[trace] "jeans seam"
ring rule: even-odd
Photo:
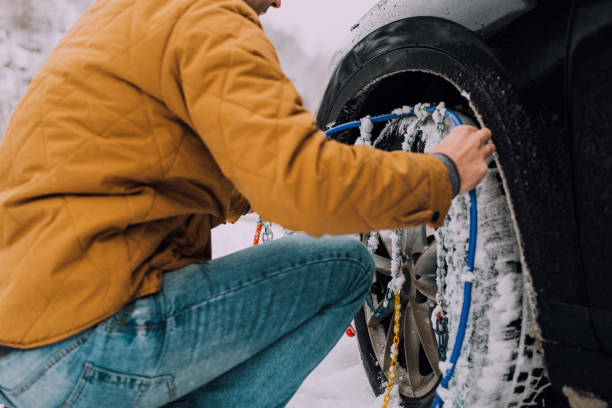
[[[148,381],[146,381],[146,386],[140,392],[136,401],[132,404],[131,408],[136,407],[142,399],[145,394],[152,386],[163,382],[166,387],[166,390],[168,398],[168,402],[172,401],[173,397],[173,384],[174,380],[172,375],[164,375],[152,378]]]
[[[169,402],[173,401],[176,397],[176,393],[174,376],[168,376],[172,378],[169,378],[166,382],[168,397],[168,402]]]
[[[130,408],[132,408],[136,407],[141,400],[145,393],[151,388],[152,382],[147,382],[140,392],[139,392],[138,396]]]
[[[121,332],[130,333],[138,329],[150,331],[155,330],[162,330],[166,328],[167,325],[164,321],[163,323],[147,325],[148,324],[134,325],[125,325],[118,323],[114,323],[105,325],[104,327],[100,327],[100,331],[101,330],[108,333],[117,332]]]
[[[275,272],[275,273],[248,282],[235,288],[229,289],[201,302],[193,304],[182,310],[167,317],[166,321],[188,311],[223,297],[229,294],[240,290],[261,282],[268,279],[273,278],[282,274],[288,272],[311,265],[327,263],[339,261],[347,261],[358,265],[362,268],[362,272],[367,270],[368,266],[353,258],[343,257],[335,257],[331,258],[326,258],[319,260],[309,261],[299,265],[291,266]]]
[[[131,374],[120,371],[108,370],[97,366],[88,362],[84,373],[83,378],[89,381],[93,381],[93,375],[89,374],[89,372],[107,373],[110,376],[133,379],[142,384],[153,385],[163,382],[167,382],[173,376],[166,374],[167,375],[150,376]],[[96,382],[112,385],[116,385],[122,383],[119,381],[105,380],[99,379],[95,379]]]
[[[83,391],[86,384],[84,380],[85,375],[86,375],[89,364],[85,362],[85,366],[83,369],[83,374],[79,377],[75,386],[71,391],[66,400],[61,406],[61,408],[68,408],[73,407],[75,403],[78,399]]]
[[[169,374],[153,377],[149,377],[129,374],[121,372],[108,370],[94,365],[90,362],[86,362],[81,375],[66,401],[63,403],[62,408],[68,408],[73,407],[80,397],[87,384],[93,381],[111,386],[115,386],[121,382],[99,379],[94,379],[95,372],[102,373],[106,373],[112,376],[117,376],[123,378],[132,378],[142,385],[142,389],[140,390],[136,399],[130,407],[136,407],[148,390],[154,385],[162,383],[166,385],[166,389],[169,401],[171,401],[174,393],[174,377]]]
[[[18,395],[26,391],[49,370],[66,356],[83,344],[88,340],[91,334],[91,329],[84,334],[53,355],[47,362],[28,378],[24,383],[12,390],[6,390],[9,394]]]
[[[168,392],[168,400],[169,402],[173,401],[176,397],[176,392],[175,379],[174,375],[170,375],[170,380],[167,384]],[[169,330],[165,330],[163,338],[163,343],[162,348],[160,353],[160,357],[159,361],[163,361],[167,353],[169,340],[168,335]],[[166,316],[167,310],[166,296],[163,295],[163,289],[162,292],[162,296],[159,297],[159,301],[160,303],[162,316]],[[168,317],[166,317],[164,322],[166,329],[168,326]]]

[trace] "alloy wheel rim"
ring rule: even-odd
[[[438,363],[438,345],[430,319],[436,296],[436,260],[437,252],[432,230],[423,226],[404,230],[401,243],[402,253],[402,272],[406,279],[401,295],[400,320],[400,341],[396,382],[400,392],[405,398],[422,398],[435,389],[441,378]],[[374,316],[369,306],[365,303],[364,308],[367,332],[379,366],[386,376],[392,360],[391,349],[394,334],[393,329],[394,312],[392,306],[385,316],[378,317]],[[391,232],[380,232],[379,244],[384,247],[384,251],[378,251],[373,256],[376,266],[375,281],[385,285],[390,279],[391,262],[388,256],[391,252]],[[363,241],[367,242],[367,236],[363,236]]]

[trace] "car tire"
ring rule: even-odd
[[[384,393],[387,382],[387,378],[381,369],[367,332],[365,313],[363,307],[355,317],[356,336],[358,341],[361,359],[365,373],[375,395],[380,395]],[[410,398],[402,397],[402,406],[405,408],[424,408],[431,407],[435,396],[435,391],[426,396],[421,398]]]
[[[503,185],[496,163],[492,160],[487,176],[477,188],[478,206],[478,240],[470,318],[460,359],[450,385],[453,406],[527,407],[541,403],[548,381],[545,374],[542,354],[536,346],[536,340],[530,333],[535,322],[533,312],[528,305],[520,256],[520,249]],[[458,326],[462,307],[469,224],[469,196],[463,195],[455,198],[443,226],[435,231],[437,257],[433,273],[437,278],[438,296],[430,296],[429,314],[435,305],[434,298],[440,303],[448,319],[449,357]],[[366,303],[355,319],[357,333],[364,369],[375,394],[383,393],[387,382],[385,353],[374,348],[388,347],[392,318],[375,319]],[[414,318],[407,320],[402,317],[403,333],[418,331],[421,342],[418,353],[409,353],[404,350],[416,350],[411,346],[400,347],[400,353],[405,352],[404,363],[400,362],[398,386],[405,407],[416,408],[431,406],[436,390],[431,370],[424,377],[428,381],[420,385],[421,377],[411,378],[408,367],[421,359],[423,353],[427,355],[427,336],[422,327],[411,327]],[[398,149],[408,129],[415,127],[416,118],[405,118],[388,124],[380,133],[385,135],[372,138],[384,141],[377,145],[391,151]],[[442,140],[434,122],[430,117],[410,143],[414,152],[427,153]],[[422,239],[407,239],[402,249],[405,264],[412,263],[411,267],[402,268],[407,273],[417,273],[420,257],[427,252],[427,232]],[[402,315],[411,313],[422,305],[409,296],[402,296]],[[378,274],[386,268],[380,258],[389,255],[381,244],[384,250],[374,254]],[[404,231],[404,236],[424,231],[422,227]],[[413,285],[420,276],[404,276]],[[386,341],[381,341],[379,332],[388,333]],[[447,120],[446,128],[453,125]],[[381,293],[373,293],[380,299]],[[445,372],[443,362],[440,371]]]
[[[456,24],[440,18],[416,17],[393,22],[372,32],[343,53],[332,73],[317,115],[318,126],[323,129],[370,115],[385,114],[400,106],[426,102],[446,101],[449,108],[468,114],[477,125],[491,128],[498,153],[495,159],[497,186],[503,191],[507,212],[504,219],[512,225],[515,247],[519,255],[522,290],[520,294],[521,315],[526,317],[520,321],[521,345],[532,345],[536,353],[527,354],[541,357],[543,350],[551,351],[551,344],[543,334],[558,334],[559,316],[540,315],[547,312],[551,299],[547,288],[552,277],[545,274],[550,270],[562,270],[568,261],[568,253],[554,253],[555,246],[566,247],[567,229],[565,207],[540,204],[552,200],[564,200],[565,191],[552,182],[559,173],[558,164],[548,153],[545,135],[555,131],[549,126],[543,126],[542,111],[525,109],[499,61],[475,34]],[[556,383],[554,390],[549,387],[545,390],[547,406],[568,406],[560,391],[561,383]],[[526,373],[511,364],[505,378],[512,384],[522,383]],[[352,145],[360,134],[354,129],[335,134],[334,139]],[[558,230],[541,221],[552,219],[559,220]],[[532,378],[528,389],[539,388]],[[558,370],[551,374],[559,375],[559,365],[556,360],[553,365]],[[513,400],[507,406],[521,406]],[[514,352],[517,358],[522,350],[517,348]],[[545,272],[532,275],[532,270]],[[539,370],[528,375],[538,376]],[[517,384],[518,392],[524,391]]]

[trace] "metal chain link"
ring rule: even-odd
[[[401,274],[401,269],[403,262],[401,243],[402,238],[404,234],[404,229],[397,229],[392,232],[391,265],[391,270],[390,270],[392,279],[389,285],[390,289],[396,293],[400,293],[402,288],[403,282]]]
[[[272,224],[264,221],[263,223],[263,227],[262,242],[264,243],[273,241],[274,237],[274,235],[272,229]]]
[[[394,385],[398,362],[399,346],[401,290],[400,279],[402,258],[401,249],[401,239],[403,234],[403,230],[399,229],[394,231],[392,239],[392,251],[391,270],[392,280],[389,285],[395,294],[394,335],[393,344],[393,356],[389,373],[389,378],[382,408],[387,408]],[[406,131],[402,145],[402,149],[406,151],[410,150],[421,132],[429,114],[425,110],[427,105],[417,104],[414,109],[417,119],[413,128],[412,132]],[[446,336],[447,330],[445,318],[438,313],[437,325],[438,343],[438,353],[441,360],[446,360]],[[442,103],[437,106],[436,111],[432,114],[432,118],[436,124],[437,131],[439,132],[440,138],[444,138],[446,129],[444,121],[444,115],[445,105]]]
[[[259,244],[261,238],[262,243],[273,241],[274,237],[272,229],[272,224],[263,220],[261,216],[258,218],[256,231],[253,244],[254,246]],[[262,232],[263,229],[263,234]]]
[[[374,305],[374,301],[370,292],[366,298],[366,302],[370,309],[374,317],[382,317],[387,315],[388,313],[390,303],[393,298],[393,293],[388,287],[387,289],[384,298],[383,302],[377,309]]]
[[[394,326],[393,352],[393,357],[389,371],[389,380],[387,385],[386,392],[384,399],[384,403],[382,408],[386,408],[390,400],[391,392],[394,386],[394,383],[397,371],[399,348],[400,317],[400,306],[401,302],[399,293],[395,293],[395,303]]]
[[[367,247],[371,255],[375,253],[378,248],[380,240],[379,239],[380,235],[378,231],[371,231],[368,237],[367,243]]]
[[[447,357],[447,343],[448,339],[447,332],[448,334],[447,328],[448,322],[447,318],[442,315],[442,312],[437,312],[435,318],[436,316],[436,332],[438,345],[437,350],[439,361],[446,361]]]
[[[439,361],[446,361],[447,357],[448,333],[448,320],[446,313],[448,306],[444,298],[444,294],[446,289],[446,280],[444,274],[444,269],[439,264],[436,270],[436,276],[437,288],[436,299],[437,307],[435,311],[435,331],[438,344],[437,351]],[[432,114],[432,118],[436,125],[440,140],[444,139],[447,134],[447,128],[445,120],[446,110],[444,102],[441,102]]]
[[[387,408],[392,390],[394,386],[398,363],[399,347],[401,292],[401,271],[402,261],[401,240],[403,233],[403,229],[395,229],[392,236],[391,273],[392,279],[388,286],[383,303],[378,309],[374,308],[374,303],[370,293],[366,301],[374,316],[385,316],[388,312],[389,304],[394,293],[395,302],[394,309],[394,336],[392,353],[393,357],[389,370],[389,374],[383,408]],[[430,114],[425,111],[427,104],[417,104],[414,108],[417,119],[411,133],[407,128],[402,145],[404,151],[410,150],[419,135],[422,131],[422,127]],[[369,116],[361,119],[360,136],[355,144],[372,145],[371,136],[373,125]],[[258,223],[258,229],[256,233],[255,246],[259,240],[259,235],[263,226],[262,242],[268,242],[274,240],[271,223],[266,222],[260,217]],[[445,108],[442,102],[436,109],[433,115],[434,120],[441,138],[445,136],[446,129],[443,117]],[[437,330],[439,346],[439,356],[441,352],[439,344],[444,343],[443,351],[446,351],[444,336],[446,330],[446,320],[438,313]],[[367,246],[370,253],[374,254],[378,247],[381,238],[379,232],[374,231],[369,234]],[[440,120],[440,111],[442,115]]]
[[[391,392],[393,388],[397,371],[399,348],[400,316],[400,310],[401,300],[400,296],[401,290],[400,278],[402,261],[401,244],[401,240],[403,233],[403,229],[396,229],[393,233],[392,239],[391,270],[392,279],[388,286],[395,292],[395,301],[393,350],[392,352],[393,356],[389,373],[388,382],[382,408],[387,408],[389,402],[391,397]],[[402,146],[403,151],[408,151],[414,143],[425,121],[422,107],[419,103],[414,109],[419,112],[417,121],[414,126],[412,133],[406,132]]]

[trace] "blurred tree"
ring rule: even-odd
[[[307,53],[304,49],[298,36],[292,32],[270,27],[264,25],[264,29],[277,51],[281,65],[285,73],[292,81],[304,100],[304,104],[307,109],[314,113],[317,108],[325,89],[329,71],[330,71],[329,62],[330,58],[325,54],[321,53],[313,54]]]
[[[32,78],[50,53],[70,27],[94,0],[0,0],[0,141],[4,135],[7,122],[15,107],[24,94]],[[306,52],[300,44],[300,39],[292,32],[266,27],[266,31],[276,48],[283,68],[302,96],[306,107],[313,112],[317,107],[325,87],[328,73],[328,57],[323,54],[313,55]]]
[[[46,58],[68,29],[94,0],[0,0],[0,140],[4,136],[5,130],[9,117],[26,90],[29,83]]]

